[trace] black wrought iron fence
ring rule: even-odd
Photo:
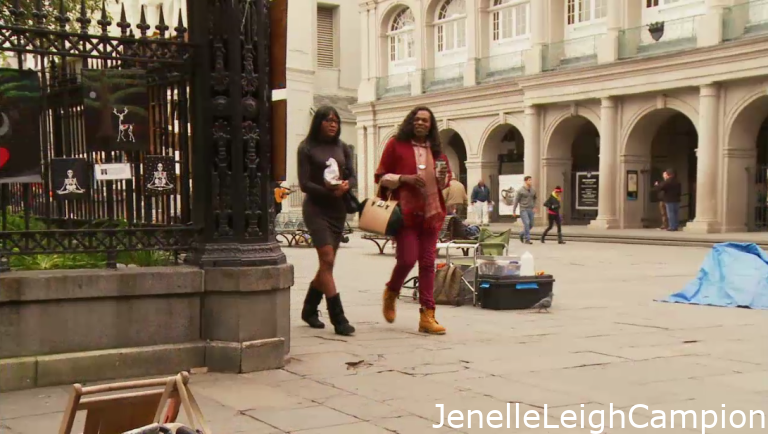
[[[191,201],[192,186],[188,96],[191,76],[191,46],[185,41],[187,32],[181,15],[172,33],[161,12],[153,33],[142,8],[140,23],[127,23],[124,5],[118,22],[112,23],[103,5],[94,29],[83,0],[79,15],[71,18],[61,0],[58,14],[49,18],[40,0],[33,11],[23,11],[18,0],[0,6],[11,20],[0,21],[0,54],[16,57],[17,69],[0,69],[0,209],[2,224],[0,235],[0,270],[8,270],[15,261],[29,261],[34,255],[57,254],[101,254],[106,267],[115,267],[120,256],[133,252],[171,252],[175,259],[190,248],[197,230],[192,224]],[[34,71],[26,67],[30,58],[38,66]],[[69,27],[73,21],[79,24],[75,30]],[[25,85],[36,91],[22,92]]]

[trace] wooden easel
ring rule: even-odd
[[[187,387],[189,375],[186,371],[175,376],[150,380],[132,381],[84,388],[79,384],[73,385],[73,389],[62,419],[59,434],[72,434],[73,425],[77,412],[83,410],[87,411],[83,434],[119,434],[155,423],[171,423],[176,421],[182,404],[192,426],[196,429],[196,419],[201,426],[204,434],[211,434],[204,420],[196,400]],[[89,395],[102,394],[133,389],[141,389],[161,386],[165,388],[146,391],[135,391],[127,393],[85,398]]]

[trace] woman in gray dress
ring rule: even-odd
[[[340,118],[338,113],[333,107],[325,106],[318,109],[313,118],[308,135],[298,148],[298,171],[300,187],[305,196],[302,208],[304,222],[309,232],[318,255],[319,268],[307,292],[302,311],[302,319],[313,328],[324,328],[325,324],[318,319],[318,307],[325,295],[329,317],[338,335],[351,335],[356,331],[345,316],[341,300],[334,281],[333,270],[337,251],[343,237],[343,233],[348,212],[344,199],[345,194],[356,185],[356,177],[350,147],[340,140]],[[342,181],[339,185],[331,185],[325,179],[324,174],[329,158],[335,159],[338,165]]]

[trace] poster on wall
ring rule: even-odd
[[[91,187],[91,177],[89,171],[89,166],[87,160],[80,158],[55,158],[51,160],[51,180],[54,194],[56,199],[68,201],[79,200],[86,197]]]
[[[40,122],[41,108],[40,102],[41,88],[38,73],[34,71],[8,68],[0,68],[0,183],[41,183],[42,179]]]
[[[513,215],[513,203],[518,190],[524,186],[524,181],[525,175],[499,175],[499,188],[498,209],[499,215]]]
[[[592,172],[576,172],[576,209],[583,210],[598,210],[599,179],[599,174]]]
[[[88,148],[92,151],[147,151],[150,145],[149,100],[146,77],[144,71],[126,70],[105,70],[83,69],[82,74],[85,107],[83,112]]]
[[[627,170],[627,200],[634,201],[638,200],[638,171],[634,170]]]
[[[143,168],[143,182],[147,196],[161,196],[176,194],[176,176],[175,161],[173,157],[167,156],[147,156],[144,161]]]

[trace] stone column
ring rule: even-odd
[[[719,86],[715,84],[707,84],[700,87],[700,102],[698,128],[699,132],[697,158],[696,219],[686,226],[685,230],[690,232],[703,233],[713,232],[718,225],[717,218],[718,149],[719,127]]]
[[[607,33],[598,43],[598,63],[608,63],[616,61],[618,57],[620,31],[622,27],[622,18],[624,7],[624,1],[607,1]]]
[[[723,10],[726,5],[727,0],[706,0],[706,12],[697,22],[696,27],[697,35],[697,47],[704,47],[717,45],[723,41]]]
[[[598,229],[609,229],[616,228],[618,224],[616,209],[616,185],[618,181],[616,174],[617,158],[617,129],[618,117],[615,99],[610,97],[601,99],[600,145],[599,166],[598,217],[588,226]]]
[[[541,189],[543,185],[540,178],[541,156],[541,112],[537,106],[527,106],[525,109],[525,121],[526,130],[524,140],[524,172],[533,178],[533,186],[537,192],[544,194]]]
[[[467,0],[465,8],[467,15],[465,28],[466,32],[467,56],[464,71],[464,86],[473,86],[477,83],[476,72],[476,62],[478,57],[479,46],[477,36],[477,27],[479,11],[481,0]]]
[[[542,72],[542,55],[543,45],[548,42],[544,31],[550,27],[545,25],[546,20],[547,22],[545,1],[531,1],[529,6],[530,10],[530,18],[531,40],[532,45],[531,49],[527,50],[524,55],[525,71],[526,76]]]
[[[358,102],[365,102],[375,101],[377,97],[376,92],[376,87],[378,72],[376,67],[377,63],[375,57],[377,53],[375,42],[377,41],[377,34],[375,26],[375,4],[371,2],[361,3],[359,7],[360,18],[361,42],[360,60],[361,64],[361,81],[358,91]]]

